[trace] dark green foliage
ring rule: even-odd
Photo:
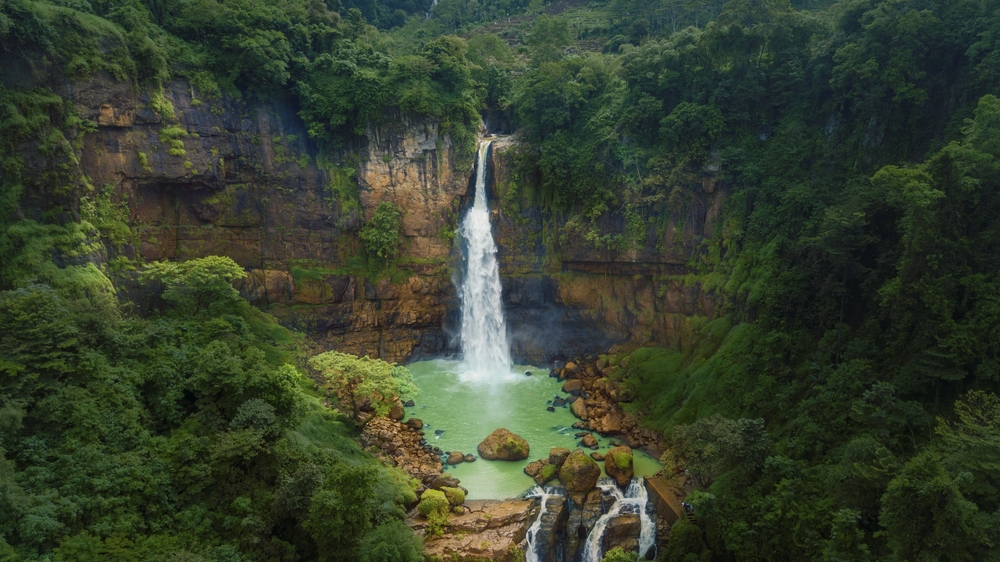
[[[31,559],[53,555],[55,560],[119,559],[123,560],[182,559],[227,561],[293,559],[357,560],[363,550],[385,552],[388,560],[415,560],[420,545],[406,527],[400,527],[401,503],[414,500],[412,488],[359,451],[336,416],[302,393],[302,374],[276,358],[297,353],[291,342],[274,355],[275,331],[283,331],[273,320],[245,304],[226,281],[243,273],[228,259],[208,258],[179,264],[160,264],[148,272],[168,287],[163,296],[176,311],[154,319],[122,317],[115,301],[39,283],[0,293],[0,533],[4,554]]]
[[[360,237],[371,259],[385,260],[386,266],[388,266],[389,261],[397,256],[402,239],[401,232],[401,211],[392,203],[384,200],[377,207],[372,217],[361,231]]]

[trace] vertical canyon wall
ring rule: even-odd
[[[251,102],[227,98],[203,99],[189,83],[175,80],[160,92],[143,91],[103,75],[81,82],[60,81],[38,72],[7,75],[7,86],[47,85],[70,101],[81,118],[95,122],[98,130],[83,135],[78,164],[92,186],[113,188],[116,198],[127,203],[139,241],[118,250],[120,256],[146,260],[194,258],[213,254],[230,256],[250,272],[239,288],[249,299],[278,317],[285,325],[307,333],[319,346],[399,361],[454,352],[457,301],[450,274],[459,254],[453,247],[453,233],[470,195],[471,155],[462,156],[436,121],[392,114],[336,154],[321,156],[311,142],[293,104],[287,101]],[[712,301],[679,280],[699,239],[711,235],[726,195],[708,174],[698,201],[685,215],[668,220],[665,229],[650,228],[649,238],[632,252],[616,255],[594,250],[578,239],[559,239],[565,219],[532,205],[513,211],[501,201],[510,179],[509,152],[516,141],[508,138],[493,143],[490,203],[516,357],[538,363],[562,353],[570,356],[621,341],[679,343],[688,316],[712,314]],[[358,269],[359,229],[382,200],[393,201],[403,212],[404,251],[392,280],[369,281]]]

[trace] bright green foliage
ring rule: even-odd
[[[148,265],[143,272],[143,279],[160,281],[164,287],[162,298],[175,307],[176,311],[182,315],[197,314],[208,311],[231,311],[240,307],[244,302],[235,288],[231,285],[231,281],[243,278],[247,273],[229,257],[209,256],[183,262],[155,262]]]
[[[389,261],[397,256],[402,239],[401,231],[402,227],[400,210],[390,201],[382,201],[376,208],[371,219],[367,222],[360,234],[361,239],[370,257],[384,260],[387,268]]]
[[[639,559],[636,553],[626,551],[621,547],[615,547],[605,553],[600,562],[635,562]]]
[[[428,519],[428,529],[432,534],[439,535],[443,534],[444,528],[447,524],[450,505],[448,500],[444,493],[438,490],[428,489],[422,495],[418,508],[419,513]]]
[[[446,496],[451,507],[458,507],[465,503],[465,493],[461,488],[443,487],[440,489]]]
[[[405,367],[368,357],[359,357],[334,351],[330,351],[315,356],[309,360],[309,366],[318,371],[324,382],[321,386],[326,392],[337,396],[343,405],[350,409],[356,420],[360,418],[360,403],[368,399],[376,415],[385,416],[398,399],[411,397],[418,391],[412,381],[412,376]]]

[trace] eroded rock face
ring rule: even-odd
[[[530,448],[527,442],[522,438],[504,428],[499,428],[489,435],[484,441],[479,444],[478,449],[480,457],[487,460],[502,460],[513,461],[526,459],[530,452]]]
[[[445,534],[441,537],[425,536],[424,555],[431,559],[466,561],[493,560],[500,562],[512,561],[526,535],[528,528],[537,516],[539,501],[523,499],[496,501],[466,501],[463,515],[451,515]],[[422,533],[425,529],[425,523],[411,519],[410,524],[417,531]]]
[[[140,241],[123,253],[149,260],[228,255],[251,272],[239,288],[248,299],[276,315],[283,324],[311,335],[320,350],[333,349],[400,362],[454,351],[450,336],[458,303],[449,273],[452,247],[444,233],[455,226],[469,194],[472,158],[462,156],[433,119],[389,114],[354,143],[320,158],[294,105],[285,100],[250,102],[228,98],[205,99],[192,85],[180,79],[164,86],[163,99],[173,106],[173,117],[153,111],[150,92],[99,73],[87,81],[68,83],[46,72],[44,65],[34,72],[12,73],[4,79],[13,87],[49,86],[66,95],[80,117],[97,123],[98,131],[83,136],[78,168],[95,185],[113,185],[116,198],[127,203]],[[572,354],[621,341],[679,344],[691,337],[686,318],[714,315],[713,299],[664,275],[685,273],[689,256],[699,239],[711,236],[728,193],[717,167],[705,172],[701,189],[684,214],[670,217],[664,230],[650,226],[644,243],[614,257],[587,245],[583,236],[554,237],[565,225],[562,218],[550,216],[537,207],[504,208],[500,203],[510,175],[507,152],[517,141],[511,138],[495,140],[491,151],[490,200],[514,355],[538,364],[561,352]],[[342,272],[361,249],[358,231],[380,201],[392,201],[407,212],[403,215],[404,254],[414,275],[402,283],[374,282]],[[608,217],[601,229],[613,232],[620,217]],[[170,137],[184,147],[171,153]]]
[[[598,463],[578,449],[575,449],[566,459],[559,471],[559,478],[568,492],[582,493],[591,490],[596,485],[601,473]]]
[[[615,547],[620,547],[629,552],[637,553],[639,545],[638,539],[641,528],[641,523],[640,516],[636,514],[623,513],[609,521],[601,541],[604,553]]]

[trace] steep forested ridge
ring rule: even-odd
[[[708,188],[730,191],[723,220],[710,239],[700,240],[680,281],[714,299],[714,315],[688,322],[689,336],[679,349],[643,348],[615,361],[647,426],[665,432],[672,445],[663,461],[693,475],[702,488],[689,498],[698,516],[675,526],[665,560],[995,560],[1000,558],[1000,132],[1000,4],[962,0],[784,2],[779,0],[562,2],[351,2],[0,0],[0,160],[0,554],[13,559],[416,560],[418,547],[400,519],[413,490],[403,475],[380,467],[352,442],[342,417],[326,408],[303,375],[306,344],[239,298],[228,283],[243,273],[224,257],[149,266],[127,251],[136,234],[123,205],[79,171],[81,139],[98,126],[76,115],[64,92],[74,81],[105,75],[147,93],[165,123],[173,110],[161,90],[170,80],[185,79],[195,99],[292,99],[321,155],[341,155],[369,126],[402,113],[435,117],[469,160],[482,111],[512,125],[520,139],[498,204],[509,217],[536,209],[558,228],[552,247],[575,238],[624,261],[636,247],[656,247]],[[396,256],[398,232],[375,236],[372,224],[364,237],[384,242],[366,258],[373,277]],[[173,155],[183,158],[182,128],[159,133]],[[151,307],[127,303],[136,292],[154,295]]]

